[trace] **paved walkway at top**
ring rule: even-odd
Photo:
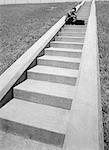
[[[65,2],[75,2],[75,0],[5,0],[0,0],[0,4],[17,4],[30,3],[52,3]],[[81,2],[80,1],[80,0],[76,0],[77,1]]]

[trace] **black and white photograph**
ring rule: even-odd
[[[109,150],[109,0],[0,0],[0,150]]]

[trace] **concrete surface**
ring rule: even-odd
[[[24,100],[30,101],[32,102],[41,104],[46,105],[68,109],[72,108],[71,107],[71,105],[74,95],[75,91],[75,87],[73,86],[67,85],[56,83],[49,82],[43,81],[31,80],[29,79],[27,80],[21,84],[20,84],[14,88],[14,97],[17,98]]]
[[[45,49],[45,53],[46,55],[55,56],[60,56],[67,57],[80,58],[81,56],[82,50],[78,49],[73,49],[63,48],[59,48],[49,47],[51,48],[47,48]]]
[[[55,145],[62,146],[62,145],[64,141],[66,130],[66,128],[69,116],[69,111],[67,110],[49,106],[37,104],[29,102],[16,99],[12,99],[11,101],[0,110],[0,129],[4,130],[5,131],[16,133],[25,137],[27,137],[31,139],[41,141],[46,143]]]
[[[59,32],[59,35],[62,36],[66,36],[79,37],[84,37],[85,36],[85,32],[79,32],[81,33],[77,32],[70,32],[62,31],[64,32]]]
[[[63,149],[52,145],[42,143],[26,138],[19,136],[15,134],[16,135],[6,132],[0,131],[0,150],[61,150]]]
[[[39,80],[52,82],[64,84],[74,85],[76,84],[76,80],[78,76],[78,71],[76,70],[61,68],[56,67],[42,66],[37,65],[37,66],[28,71],[28,78],[30,79]]]
[[[99,95],[98,88],[99,90],[98,83],[98,61],[97,63],[98,56],[97,35],[96,18],[95,1],[93,1],[91,9],[91,12],[88,24],[83,50],[81,61],[80,71],[80,75],[78,81],[77,87],[77,91],[75,96],[75,100],[72,104],[71,117],[69,122],[68,133],[66,137],[66,141],[64,147],[65,150],[72,150],[70,149],[79,150],[103,150],[103,140],[102,135],[103,137],[103,132],[102,128],[99,128],[99,126],[102,126],[102,121],[99,115],[99,105],[98,107],[99,99]]]
[[[86,28],[74,28],[70,29],[62,28],[62,31],[69,32],[86,32]]]
[[[77,49],[82,49],[83,45],[83,43],[76,42],[72,42],[58,41],[52,41],[50,44],[51,47],[55,47],[58,48],[56,47],[60,48],[64,48]]]
[[[78,37],[64,36],[56,36],[55,39],[56,41],[60,41],[73,42],[79,42],[83,43],[84,41],[84,37]]]
[[[80,28],[85,29],[87,28],[87,25],[72,25],[74,26],[70,25],[64,25],[65,26],[62,28],[66,29],[73,29],[78,28],[76,29]]]
[[[54,56],[50,56],[44,55],[46,56],[43,56],[39,58],[38,58],[37,62],[39,65],[43,65],[50,66],[59,67],[73,69],[78,69],[79,67],[80,62],[80,58],[74,58],[68,57]]]

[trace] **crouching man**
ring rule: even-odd
[[[85,25],[85,21],[83,20],[78,20],[77,17],[76,12],[76,8],[72,8],[67,14],[65,20],[66,24],[71,25]]]
[[[76,8],[73,8],[67,13],[66,18],[65,20],[66,24],[74,24],[76,22],[77,18],[76,12]]]

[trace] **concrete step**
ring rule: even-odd
[[[0,129],[4,130],[4,131],[20,135],[25,137],[26,138],[30,138],[30,139],[42,142],[49,144],[51,144],[62,147],[64,140],[66,132],[67,125],[69,117],[69,111],[67,110],[49,106],[37,104],[21,100],[17,99],[13,99],[3,107],[0,110]]]
[[[82,14],[79,14],[77,18],[79,19],[77,20],[86,20],[87,21],[89,17],[89,12],[88,11],[84,11],[84,13],[88,13],[86,15]]]
[[[81,56],[82,50],[78,49],[72,49],[62,48],[58,48],[50,47],[45,49],[45,53],[46,55],[55,56],[62,56],[67,57],[80,58]]]
[[[66,36],[79,37],[85,37],[85,32],[79,32],[81,33],[77,32],[72,32],[68,31],[70,32],[64,31],[60,32],[59,31],[59,36]]]
[[[63,29],[60,31],[71,32],[86,32],[86,28],[70,28],[72,29],[68,28],[69,29],[65,28],[61,28]]]
[[[78,28],[85,29],[87,28],[87,25],[64,25],[64,27],[62,28],[69,29],[73,29],[77,28],[78,30]]]
[[[32,103],[37,103],[45,105],[54,106],[52,107],[57,107],[65,109],[70,109],[71,107],[72,102],[75,92],[75,87],[70,85],[66,85],[62,84],[49,82],[45,81],[41,81],[28,79],[27,80],[20,84],[14,88],[14,97],[20,99],[27,101],[34,102]]]
[[[83,17],[79,16],[78,19],[79,20],[83,20],[88,21],[89,16],[88,15],[86,16],[81,16]]]
[[[53,47],[58,48],[62,48],[75,49],[82,49],[83,47],[83,43],[75,42],[71,42],[57,41],[52,41],[51,43],[50,41],[50,46]]]
[[[74,69],[79,69],[80,59],[81,58],[76,58],[64,57],[56,56],[52,56],[44,55],[46,56],[39,57],[37,60],[38,65],[52,66],[57,67],[65,68]]]
[[[56,67],[42,66],[38,66],[40,65],[36,66],[33,68],[29,70],[28,71],[28,75],[27,75],[29,79],[39,80],[43,81],[47,81],[52,82],[64,84],[74,85],[76,84],[76,80],[78,75],[78,70],[67,69],[63,68]]]
[[[77,15],[79,16],[76,18],[80,19],[78,18],[84,19],[82,18],[88,19],[90,11],[89,13],[88,9],[86,10],[84,9],[82,13]]]
[[[65,36],[56,36],[55,39],[57,41],[71,42],[75,42],[82,43],[84,42],[84,37],[79,37]]]

